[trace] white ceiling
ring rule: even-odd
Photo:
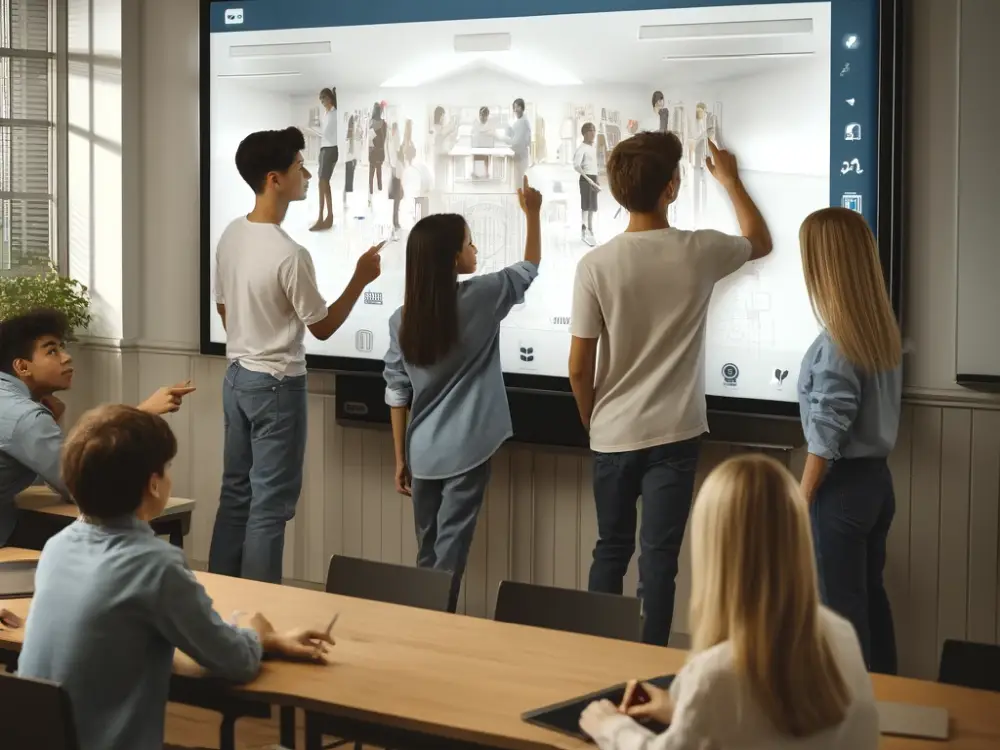
[[[244,85],[295,94],[314,94],[322,87],[334,85],[341,89],[378,89],[384,82],[414,70],[425,70],[440,63],[455,64],[454,39],[455,34],[510,33],[512,54],[538,68],[556,68],[585,84],[641,84],[667,88],[672,80],[693,83],[759,74],[777,66],[802,65],[806,57],[763,58],[740,57],[754,54],[811,52],[819,58],[830,55],[830,13],[828,1],[807,3],[699,8],[408,24],[401,28],[388,25],[226,33],[212,35],[212,74],[239,75],[277,73],[296,73],[290,76],[233,79]],[[638,41],[638,28],[643,25],[688,24],[796,19],[813,20],[811,34],[704,39]],[[331,53],[316,55],[287,55],[251,58],[231,58],[229,46],[321,42],[331,42]],[[663,60],[668,56],[735,56],[724,60]]]

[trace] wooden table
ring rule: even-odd
[[[506,624],[331,595],[319,592],[197,573],[224,618],[235,610],[264,612],[279,630],[297,626],[324,626],[334,612],[342,613],[333,632],[337,642],[327,666],[267,661],[252,684],[231,689],[201,678],[201,671],[181,654],[174,662],[179,679],[244,699],[322,713],[338,724],[339,736],[387,746],[449,750],[482,746],[510,750],[580,750],[594,746],[526,724],[520,718],[521,712],[610,686],[627,679],[676,672],[683,664],[686,653],[675,650]],[[946,707],[951,717],[951,741],[944,743],[883,736],[882,747],[891,750],[943,749],[994,750],[1000,746],[1000,694],[894,677],[872,676],[878,700]],[[19,650],[23,631],[0,631],[0,649]],[[17,599],[4,605],[26,617],[30,601]]]
[[[66,502],[61,496],[44,486],[34,486],[16,496],[18,511],[18,540],[26,547],[41,549],[49,538],[79,518],[79,509],[75,504]],[[196,503],[193,499],[170,498],[161,516],[149,522],[155,533],[162,536],[168,536],[171,544],[182,548],[184,538],[190,530],[191,519]]]

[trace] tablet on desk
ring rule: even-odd
[[[19,560],[15,561],[0,562],[0,599],[10,599],[31,598],[34,593],[34,581],[38,562],[34,560]]]
[[[887,702],[878,702],[877,706],[879,715],[880,733],[886,735],[947,741],[949,737],[949,715],[947,709],[940,707],[933,707]]]
[[[528,723],[565,734],[579,739],[590,740],[579,727],[580,716],[585,708],[592,702],[606,699],[618,706],[624,698],[626,683],[622,683],[612,687],[555,704],[525,712],[522,716],[522,720]],[[644,680],[643,681],[665,690],[669,688],[676,675],[671,674]],[[666,726],[654,721],[643,724],[655,733],[659,734],[666,730]]]

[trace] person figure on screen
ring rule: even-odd
[[[860,639],[866,662],[872,672],[896,674],[897,665],[893,618],[883,579],[887,540],[895,510],[893,486],[887,458],[895,446],[901,410],[902,374],[901,337],[884,279],[876,241],[862,215],[842,207],[820,209],[806,218],[800,229],[802,266],[812,306],[824,327],[801,361],[798,385],[801,416],[808,452],[800,486],[810,506],[823,602],[853,623]]]
[[[321,146],[319,156],[319,218],[310,231],[329,230],[333,225],[332,195],[331,180],[339,156],[338,135],[338,118],[336,88],[324,88],[320,93],[320,102],[324,109],[321,121]]]
[[[450,152],[453,147],[457,126],[455,122],[447,119],[445,107],[437,106],[433,112],[432,119],[430,149],[433,162],[434,176],[433,198],[431,208],[432,212],[443,212],[445,208],[444,201],[444,194],[448,192],[448,183]]]
[[[368,202],[369,210],[372,206],[376,179],[379,193],[383,188],[382,168],[385,161],[385,148],[388,132],[387,125],[383,117],[382,107],[380,103],[374,103],[369,128],[369,197]]]
[[[303,163],[304,136],[293,126],[284,130],[253,132],[240,143],[236,155],[237,170],[256,195],[253,211],[233,221],[224,231],[218,243],[215,266],[215,302],[227,335],[227,368],[223,384],[224,439],[222,487],[209,555],[209,572],[276,583],[281,583],[285,525],[294,515],[301,489],[307,425],[306,352],[304,342],[306,328],[317,340],[326,341],[342,326],[367,285],[380,275],[380,245],[369,249],[359,258],[353,275],[340,297],[328,306],[319,289],[311,255],[280,228],[291,202],[305,200],[310,175]]]
[[[530,122],[525,116],[525,101],[519,97],[512,102],[513,121],[507,128],[507,140],[513,152],[513,156],[511,160],[511,176],[512,184],[515,190],[521,185],[530,163],[532,135]]]
[[[794,750],[877,750],[880,739],[879,716],[870,675],[866,671],[857,636],[849,622],[820,604],[806,503],[789,471],[769,456],[749,454],[724,461],[705,480],[695,502],[692,521],[692,592],[690,604],[691,653],[667,692],[647,683],[641,684],[650,700],[642,704],[616,706],[607,701],[593,702],[582,713],[579,724],[601,750],[699,750],[711,748],[748,748]],[[637,722],[650,720],[669,727],[659,736]],[[635,679],[626,685],[626,695],[641,685]]]
[[[40,308],[0,321],[0,546],[30,546],[30,530],[18,526],[17,495],[39,480],[68,499],[69,494],[60,476],[60,454],[64,440],[61,424],[66,407],[57,394],[70,388],[75,368],[65,346],[71,331],[66,315],[54,309]],[[160,414],[178,411],[184,398],[196,388],[188,381],[159,389],[137,408],[149,413]]]
[[[349,195],[353,194],[355,173],[358,159],[361,153],[361,136],[356,123],[358,118],[352,113],[348,119],[346,140],[347,148],[347,153],[345,161],[345,171],[343,203],[345,217],[347,216],[348,202]]]
[[[418,548],[416,565],[444,570],[454,574],[448,609],[454,613],[478,515],[488,483],[491,457],[513,433],[501,366],[500,326],[514,305],[519,304],[537,275],[541,257],[540,216],[542,195],[528,185],[526,177],[518,196],[527,220],[524,260],[496,272],[459,281],[459,276],[476,272],[477,251],[464,217],[454,214],[433,214],[420,220],[410,232],[407,247],[404,305],[393,313],[389,322],[390,344],[385,360],[386,401],[390,408],[396,463],[395,479],[397,491],[412,498]]]
[[[406,160],[404,154],[404,150],[399,131],[398,123],[393,122],[386,146],[386,153],[391,175],[388,196],[392,201],[393,207],[392,217],[393,227],[390,241],[394,242],[398,240],[401,229],[399,216],[400,204],[404,196],[402,179],[406,168]]]
[[[490,111],[488,107],[484,106],[479,109],[478,118],[473,127],[471,142],[473,149],[493,148],[495,144],[495,131],[490,122]],[[488,179],[490,157],[486,155],[474,155],[473,160],[473,177],[477,179]]]
[[[663,93],[658,90],[651,95],[652,114],[647,118],[643,122],[642,130],[650,132],[668,132],[669,111],[665,106],[665,101]]]
[[[673,133],[641,132],[615,146],[607,165],[608,182],[614,198],[630,215],[627,230],[584,256],[579,262],[574,283],[569,364],[570,383],[595,456],[593,485],[599,531],[588,582],[591,591],[622,594],[624,577],[635,548],[638,497],[643,496],[639,567],[645,613],[643,642],[666,646],[670,635],[678,560],[691,501],[701,436],[707,431],[705,388],[705,334],[708,309],[715,283],[749,261],[766,256],[773,246],[767,226],[739,178],[735,156],[712,146],[710,169],[730,196],[743,236],[729,236],[714,230],[684,231],[668,226],[667,210],[680,190],[679,166],[684,147]]]
[[[591,247],[597,246],[593,233],[593,223],[594,215],[598,209],[598,196],[601,189],[599,183],[597,152],[595,145],[596,129],[593,123],[587,122],[582,127],[581,132],[583,140],[576,150],[573,162],[575,171],[580,175],[579,183],[581,199],[581,210],[582,214],[581,237],[582,241]]]
[[[699,102],[696,106],[695,115],[695,131],[689,145],[689,156],[691,169],[694,223],[696,229],[702,221],[704,209],[707,199],[707,181],[706,174],[709,155],[709,142],[711,135],[709,128],[709,118],[707,108],[703,102]]]
[[[86,413],[69,434],[62,455],[62,478],[82,512],[80,518],[47,541],[35,575],[35,589],[18,664],[19,676],[56,682],[68,693],[80,750],[130,750],[164,748],[164,723],[175,650],[183,651],[212,676],[238,684],[256,678],[264,655],[322,663],[331,641],[329,632],[301,629],[279,634],[261,614],[250,617],[247,628],[224,622],[186,562],[183,551],[156,537],[148,522],[161,514],[171,494],[170,464],[177,452],[177,441],[165,419],[132,407],[108,404]]]

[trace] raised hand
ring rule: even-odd
[[[369,284],[378,278],[381,273],[381,258],[380,253],[386,242],[385,240],[370,248],[359,258],[356,267],[355,278],[365,285]]]
[[[711,155],[706,158],[706,166],[709,171],[723,186],[727,187],[737,182],[739,178],[736,156],[724,149],[720,149],[712,140],[708,139]]]
[[[190,379],[172,386],[161,387],[142,403],[138,408],[149,413],[161,415],[178,411],[184,397],[195,391],[196,387],[192,385]]]
[[[540,213],[543,200],[540,192],[530,186],[527,175],[523,179],[523,183],[522,187],[518,189],[519,202],[522,209],[527,215],[536,215]]]

